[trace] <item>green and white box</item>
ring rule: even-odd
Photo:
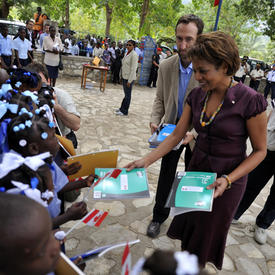
[[[216,180],[216,173],[202,172],[177,172],[174,182],[166,203],[166,207],[171,208],[171,215],[173,216],[192,211],[205,211],[212,212],[212,207],[213,201],[214,189],[209,190],[205,188]]]

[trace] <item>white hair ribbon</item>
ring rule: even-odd
[[[51,110],[51,109],[48,104],[44,104],[43,106],[38,109],[43,110],[46,112],[44,116],[49,119],[50,122],[53,122],[53,114]]]
[[[130,273],[130,275],[136,275],[140,274],[143,270],[143,266],[145,262],[145,258],[140,258],[137,262],[132,269]]]
[[[191,275],[195,275],[199,273],[198,260],[197,256],[192,254],[190,254],[186,251],[182,251],[184,252],[175,252],[174,254],[174,258],[175,258],[177,262],[177,266],[176,273],[178,275],[184,275],[186,274]]]
[[[47,202],[41,199],[41,191],[35,188],[34,189],[29,186],[28,184],[24,184],[20,182],[16,181],[11,181],[11,183],[17,188],[14,188],[7,190],[7,193],[16,194],[22,194],[34,200],[40,204],[45,207],[49,207],[48,206]]]
[[[19,167],[24,164],[34,171],[35,171],[40,167],[45,164],[44,159],[48,158],[51,156],[49,152],[44,153],[37,155],[24,158],[24,157],[12,150],[11,151],[3,154],[3,157],[2,162],[0,165],[0,178],[3,178],[13,170],[17,169]]]

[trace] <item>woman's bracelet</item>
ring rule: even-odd
[[[225,178],[228,184],[226,190],[231,188],[232,183],[228,176],[229,175],[221,175],[222,178]]]

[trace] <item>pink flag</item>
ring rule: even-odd
[[[122,258],[122,270],[121,275],[128,275],[130,274],[131,266],[131,256],[129,247],[128,243],[127,243],[124,250]]]
[[[90,226],[94,226],[99,227],[102,222],[108,214],[108,212],[101,211],[96,209],[94,209],[84,218],[83,222],[87,225]]]

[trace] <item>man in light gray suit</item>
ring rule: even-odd
[[[204,25],[202,20],[198,17],[192,14],[188,14],[181,17],[177,22],[175,31],[178,54],[163,61],[159,68],[157,84],[157,90],[150,121],[150,126],[152,134],[156,130],[161,122],[172,124],[176,124],[179,120],[181,116],[187,96],[198,84],[195,80],[191,61],[187,58],[187,51],[195,42],[198,35],[202,33]],[[187,167],[191,157],[191,151],[190,147],[187,143],[192,139],[193,134],[189,133],[185,140],[183,145],[177,150],[173,150],[163,157],[161,165],[156,196],[156,200],[153,212],[153,218],[147,229],[147,235],[154,238],[159,234],[161,225],[169,216],[170,209],[164,207],[174,179],[177,167],[178,161],[183,150],[186,146],[185,157],[185,167]]]

